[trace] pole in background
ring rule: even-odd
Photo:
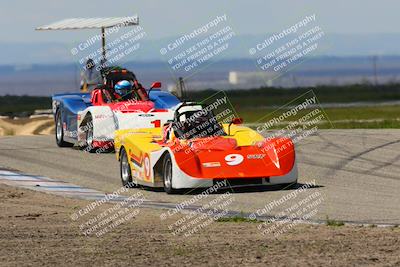
[[[181,77],[179,77],[178,80],[177,93],[179,98],[185,99],[186,97],[186,87],[184,81],[185,80]]]
[[[105,31],[104,27],[101,28],[102,42],[102,52],[103,62],[107,61],[106,60],[106,54],[105,41],[106,43],[105,36]]]

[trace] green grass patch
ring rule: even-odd
[[[0,96],[0,115],[10,116],[17,115],[24,115],[26,116],[32,114],[34,110],[39,109],[51,109],[51,97],[46,97],[24,96],[13,96],[7,95],[5,96]]]
[[[215,221],[220,222],[229,222],[240,223],[244,222],[249,223],[260,223],[263,221],[257,220],[258,219],[253,220],[249,218],[241,216],[234,216],[230,217],[225,217],[219,218]]]
[[[400,101],[400,85],[396,84],[391,84],[375,86],[368,84],[357,84],[359,85],[337,86],[321,86],[306,88],[293,88],[289,89],[279,88],[264,88],[245,90],[237,90],[225,91],[231,104],[239,116],[243,118],[245,122],[249,123],[264,122],[285,110],[284,109],[277,111],[279,107],[283,107],[297,98],[305,94],[311,96],[310,89],[314,93],[320,104],[339,103],[368,102],[374,103],[386,101]],[[318,129],[335,128],[349,129],[360,128],[367,128],[371,129],[384,128],[400,128],[400,106],[393,105],[389,106],[385,105],[368,106],[367,105],[360,107],[352,107],[322,108],[333,125],[329,123],[319,125]],[[190,92],[189,98],[200,102],[218,91],[212,89],[204,91]],[[303,116],[311,110],[301,110],[296,116],[292,116],[289,120],[293,121]],[[278,126],[277,130],[285,126]],[[299,103],[295,103],[291,103],[291,105]]]
[[[327,226],[331,226],[338,227],[343,226],[345,225],[343,221],[331,219],[329,219],[328,215],[326,219],[326,224]]]
[[[400,120],[382,120],[384,121],[379,121],[371,122],[367,121],[363,122],[358,121],[340,122],[332,122],[332,123],[334,127],[332,128],[343,129],[400,129]],[[320,129],[324,129],[331,128],[329,124],[323,124],[318,128]]]
[[[393,105],[389,106],[384,105],[384,106],[359,107],[339,108],[324,108],[323,110],[326,114],[327,118],[332,122],[332,126],[329,122],[318,124],[318,129],[327,129],[331,128],[346,129],[365,128],[369,129],[388,128],[400,128],[400,106]],[[265,109],[261,108],[256,109],[254,108],[242,108],[237,110],[239,115],[244,119],[245,123],[263,123],[274,117],[274,110],[266,108]],[[297,115],[289,118],[290,121],[294,121],[313,110],[300,110]],[[288,124],[284,124],[282,125],[276,125],[274,129],[281,129]],[[276,115],[281,114],[281,112],[277,112]]]
[[[248,123],[261,122],[265,122],[267,118],[274,117],[272,113],[278,109],[271,106],[278,107],[283,106],[302,95],[312,90],[321,104],[336,103],[371,102],[392,101],[396,100],[400,101],[400,84],[391,84],[375,86],[368,84],[357,84],[359,85],[337,86],[321,86],[305,88],[293,88],[289,89],[268,87],[253,89],[225,91],[233,107],[242,118]],[[332,120],[333,128],[344,129],[365,128],[373,129],[382,128],[400,128],[400,106],[389,106],[384,105],[380,106],[348,107],[344,108],[323,108],[331,122]],[[8,96],[0,96],[0,115],[4,115],[13,116],[17,115],[22,116],[31,114],[36,109],[51,109],[51,97],[17,96]],[[189,91],[187,99],[197,101],[201,101],[208,98],[219,91],[210,89],[202,91]],[[294,121],[310,111],[305,109],[289,119]],[[318,129],[332,128],[330,123],[318,125]],[[279,129],[283,127],[279,125]]]
[[[340,103],[363,102],[391,101],[396,100],[400,100],[400,86],[397,84],[389,84],[376,86],[369,84],[354,84],[356,85],[336,86],[323,86],[300,88],[287,88],[265,87],[254,89],[232,90],[226,92],[229,99],[235,107],[252,107],[278,105],[279,106],[287,104],[288,102],[305,93],[313,89],[313,91],[321,103]],[[190,91],[187,98],[197,101],[201,101],[216,93],[218,90],[208,89],[210,90],[198,91]]]

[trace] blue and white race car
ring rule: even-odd
[[[57,94],[52,97],[52,106],[56,127],[55,133],[57,145],[61,147],[70,146],[77,144],[88,149],[90,151],[101,149],[106,150],[113,148],[114,135],[115,130],[137,128],[143,128],[160,127],[169,120],[173,120],[174,114],[173,107],[180,103],[179,99],[171,93],[160,90],[161,82],[154,82],[149,90],[144,89],[137,80],[135,75],[131,72],[125,69],[118,68],[116,69],[111,69],[103,75],[104,80],[104,84],[98,86],[90,93],[79,93]],[[115,93],[113,88],[120,80],[129,81],[133,86],[133,91],[141,90],[141,95],[146,95],[145,100],[138,97],[132,97],[132,99],[120,99]]]

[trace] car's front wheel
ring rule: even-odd
[[[128,156],[125,149],[123,148],[121,148],[120,161],[120,173],[121,179],[123,186],[128,187],[135,187],[138,185],[137,184],[133,182],[131,171],[128,159]]]
[[[86,122],[82,123],[81,129],[85,134],[85,139],[83,143],[82,141],[80,145],[83,150],[91,153],[96,151],[96,149],[93,145],[94,138],[93,137],[93,122],[92,115],[89,113],[88,113],[85,119],[85,121]]]
[[[172,162],[171,158],[169,154],[168,154],[164,157],[163,166],[163,179],[164,191],[168,194],[174,194],[178,192],[178,190],[174,189],[172,185],[173,177],[173,173]]]
[[[90,151],[93,150],[93,123],[91,114],[89,114],[87,118],[86,131],[86,144]]]

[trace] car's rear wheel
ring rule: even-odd
[[[138,185],[137,184],[133,182],[131,171],[128,159],[128,156],[125,149],[123,148],[122,147],[120,154],[120,173],[121,179],[123,186],[130,187],[135,187]]]
[[[73,144],[64,141],[64,133],[63,124],[62,115],[60,110],[57,110],[56,115],[55,124],[56,130],[55,132],[56,142],[59,147],[71,147],[72,145]]]
[[[166,154],[165,158],[164,156],[163,167],[163,179],[164,191],[168,194],[173,194],[178,193],[178,190],[174,189],[172,186],[173,182],[172,184],[173,179],[172,162],[171,158],[169,154]]]

